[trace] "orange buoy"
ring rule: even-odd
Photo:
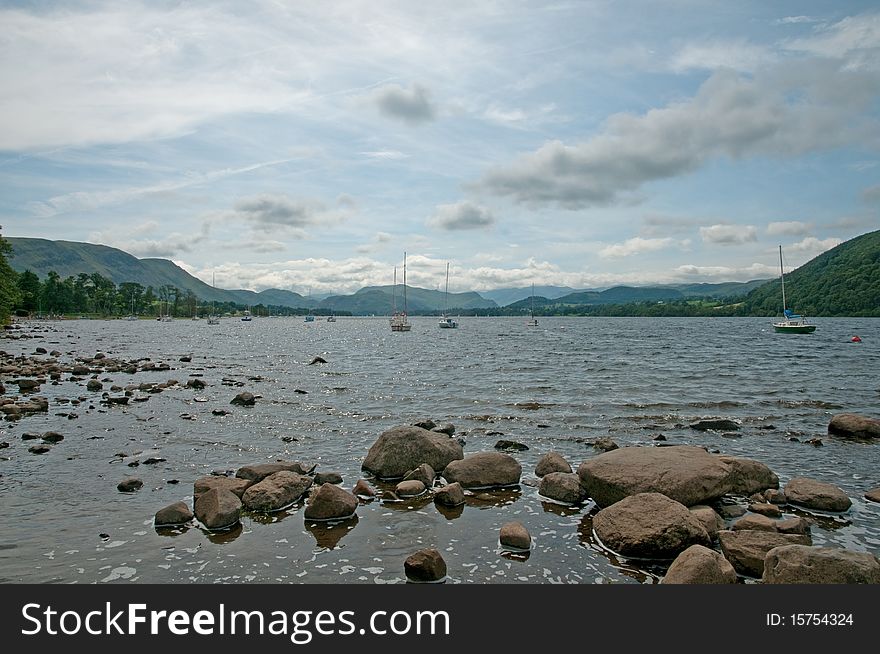
[[[857,335],[851,338],[851,342],[857,342],[855,343],[861,342],[861,338]]]

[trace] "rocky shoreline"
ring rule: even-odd
[[[665,570],[661,584],[753,583],[880,583],[880,561],[871,553],[813,545],[812,531],[823,527],[813,516],[845,515],[853,502],[842,489],[826,480],[794,477],[781,487],[778,476],[759,460],[713,453],[703,447],[655,442],[653,446],[618,447],[610,438],[598,439],[592,457],[571,462],[556,451],[542,453],[532,477],[526,479],[516,454],[528,447],[510,440],[499,441],[494,450],[465,453],[466,444],[452,425],[427,419],[383,431],[363,455],[363,477],[347,485],[339,472],[319,470],[313,463],[284,460],[254,463],[192,479],[192,501],[157,507],[152,521],[155,530],[179,530],[197,526],[211,533],[232,530],[244,515],[272,514],[301,506],[305,525],[357,520],[358,508],[372,502],[433,504],[440,513],[465,506],[470,499],[534,483],[541,498],[585,511],[591,518],[591,536],[611,557],[648,562]],[[110,375],[172,371],[172,363],[144,359],[117,359],[99,352],[89,356],[38,347],[28,356],[0,352],[0,411],[7,422],[26,421],[31,416],[51,411],[75,421],[82,411],[148,401],[152,395],[175,389],[202,389],[207,383],[200,378],[119,384]],[[403,558],[399,564],[412,583],[439,583],[456,574],[437,547],[426,547]],[[880,439],[880,419],[849,413],[833,414],[828,425],[828,437],[870,443]],[[475,535],[515,555],[529,552],[533,541],[525,525],[511,520],[496,533]],[[64,434],[23,432],[21,440],[40,440],[27,448],[30,455],[51,455],[54,448],[63,448]],[[738,423],[725,419],[706,419],[690,425],[694,430],[737,431]],[[137,476],[116,479],[117,493],[138,493],[144,483]],[[257,406],[260,395],[243,391],[228,399],[231,407]],[[40,389],[70,384],[77,389],[68,397],[47,398]],[[865,487],[864,498],[877,503],[880,489]],[[224,379],[219,382],[228,386],[241,385]],[[26,338],[26,332],[6,336]]]

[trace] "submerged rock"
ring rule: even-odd
[[[426,489],[425,484],[419,480],[414,479],[410,480],[402,481],[397,484],[395,490],[396,494],[401,497],[411,497],[418,496],[424,493]]]
[[[195,515],[202,524],[209,530],[222,530],[231,527],[239,522],[242,503],[238,496],[228,490],[220,488],[214,488],[202,494],[195,501]]]
[[[604,545],[613,551],[624,556],[665,559],[672,558],[693,544],[709,545],[709,536],[699,520],[682,504],[660,493],[651,492],[634,494],[598,512],[593,520],[593,528]]]
[[[51,449],[49,445],[45,445],[41,444],[42,445],[35,445],[28,448],[28,451],[33,454],[39,455],[44,454],[50,452]]]
[[[445,435],[414,426],[399,426],[383,432],[370,448],[361,467],[381,478],[400,478],[423,463],[427,463],[433,470],[442,470],[452,461],[463,458],[462,446],[455,440]]]
[[[154,519],[154,527],[176,526],[186,523],[193,519],[194,515],[185,502],[179,501],[163,508],[156,512]]]
[[[740,424],[732,420],[726,419],[703,419],[690,424],[689,427],[696,430],[703,431],[709,430],[720,431],[737,431],[741,428]]]
[[[601,506],[607,507],[631,495],[648,492],[658,492],[687,506],[706,503],[727,493],[730,488],[730,468],[717,457],[706,452],[703,448],[691,446],[671,446],[667,447],[627,447],[604,453],[586,461],[579,466],[577,474],[589,496]]]
[[[121,492],[128,492],[126,493],[135,492],[143,486],[143,481],[138,478],[126,478],[117,485],[117,489]]]
[[[524,444],[520,443],[516,441],[500,439],[495,443],[494,448],[499,450],[520,451],[525,451],[529,450],[528,446]]]
[[[720,553],[701,545],[692,545],[678,555],[669,568],[660,583],[665,584],[726,584],[737,583],[737,574],[733,567]]]
[[[880,420],[856,414],[848,413],[834,415],[831,420],[828,426],[828,433],[839,437],[861,439],[875,439],[880,438]]]
[[[868,500],[874,502],[880,502],[880,487],[869,490],[865,493],[864,497]]]
[[[430,429],[438,433],[443,433],[449,436],[453,436],[455,434],[456,430],[455,426],[451,423],[447,423],[445,424],[436,426]]]
[[[603,437],[595,440],[592,445],[594,449],[604,452],[612,451],[618,449],[619,447],[611,438],[607,437]]]
[[[560,453],[551,451],[541,457],[538,462],[535,469],[535,474],[541,477],[553,472],[571,473],[572,469],[570,465]]]
[[[432,583],[441,581],[447,576],[447,565],[440,552],[434,548],[427,548],[418,551],[407,557],[404,563],[404,568],[405,576],[411,581],[419,583]]]
[[[833,512],[842,512],[848,510],[852,503],[848,496],[838,487],[832,484],[802,477],[790,479],[783,490],[789,503],[810,509]]]
[[[252,393],[248,392],[244,392],[235,396],[230,402],[230,404],[241,406],[253,406],[255,403],[255,397]]]
[[[465,488],[476,488],[506,486],[519,484],[522,470],[521,466],[512,456],[498,452],[480,452],[452,462],[444,468],[443,475],[449,482],[458,482]]]
[[[319,356],[315,356],[309,363],[308,365],[323,364],[328,362],[323,358]]]
[[[46,432],[42,435],[42,440],[47,443],[56,443],[60,442],[64,440],[64,436],[58,432],[50,431]]]
[[[872,554],[827,547],[810,547],[802,545],[787,545],[771,549],[765,557],[762,581],[767,584],[880,584],[880,560]]]
[[[305,520],[328,520],[348,518],[355,514],[358,503],[357,497],[341,488],[332,484],[324,483],[315,494],[311,496],[304,512]]]

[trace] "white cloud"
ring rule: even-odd
[[[680,281],[714,282],[747,281],[759,279],[769,279],[778,275],[778,268],[771,265],[755,263],[748,266],[742,267],[718,266],[701,266],[689,264],[679,266],[674,270]]]
[[[730,41],[720,41],[688,44],[672,56],[669,66],[674,72],[687,72],[693,70],[711,70],[727,68],[742,72],[753,72],[775,60],[775,56],[771,50],[765,47],[741,39]]]
[[[468,200],[453,204],[438,205],[434,214],[427,222],[429,226],[447,231],[477,229],[490,227],[496,222],[496,218],[488,208],[473,203]]]
[[[755,227],[750,225],[733,225],[717,224],[705,227],[700,227],[700,235],[704,242],[725,245],[741,245],[749,242],[753,242],[757,241],[757,231]]]
[[[385,150],[381,151],[369,151],[361,152],[360,154],[368,158],[384,160],[400,160],[410,157],[408,155],[396,150]]]
[[[93,232],[88,235],[88,242],[105,245],[119,249],[139,258],[163,258],[170,259],[182,253],[193,253],[193,247],[205,239],[205,233],[193,235],[174,232],[161,239],[131,239],[128,234],[121,238],[119,233],[106,231],[102,232]]]
[[[802,15],[796,16],[789,16],[773,21],[777,24],[797,24],[814,23],[819,22],[820,19],[813,17]]]
[[[741,77],[728,69],[716,71],[690,100],[674,103],[641,115],[613,114],[595,137],[573,146],[558,140],[550,141],[536,151],[488,171],[479,183],[484,189],[534,207],[555,203],[568,210],[619,203],[647,182],[679,176],[694,171],[712,158],[727,157],[734,159],[757,155],[788,157],[860,142],[880,136],[877,120],[861,115],[866,103],[877,98],[880,86],[874,74],[841,71],[834,64],[813,62],[808,65],[779,67],[756,78]]]
[[[666,249],[674,244],[674,239],[668,237],[664,238],[647,238],[635,237],[628,240],[622,243],[612,245],[602,248],[599,252],[599,256],[605,258],[612,258],[625,257],[655,251]]]
[[[880,13],[867,13],[859,15],[846,17],[834,24],[819,27],[813,35],[806,37],[787,41],[784,45],[790,50],[836,59],[845,59],[849,68],[880,68]]]
[[[376,105],[381,113],[387,117],[412,125],[418,125],[436,119],[437,109],[431,98],[431,93],[427,88],[419,84],[413,84],[410,88],[406,89],[396,84],[389,84],[376,89],[369,97],[370,101]]]
[[[813,225],[799,221],[780,221],[778,222],[772,222],[767,225],[766,230],[767,234],[771,236],[782,235],[801,236],[809,233]]]
[[[785,246],[785,252],[788,254],[797,254],[801,255],[802,261],[806,261],[842,243],[844,240],[834,237],[827,238],[821,240],[814,237],[807,237],[801,241],[792,245]]]

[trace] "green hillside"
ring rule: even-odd
[[[382,315],[390,313],[394,301],[399,311],[403,309],[403,288],[400,284],[396,289],[390,286],[366,287],[349,296],[332,296],[322,300],[318,307],[349,311],[355,314],[371,314]],[[407,286],[406,305],[410,314],[443,312],[447,301],[444,292]],[[466,292],[462,293],[448,293],[448,306],[450,311],[496,308],[497,304],[493,301],[484,298],[476,292]]]

